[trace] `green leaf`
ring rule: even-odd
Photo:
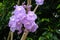
[[[59,40],[55,34],[53,37],[53,40]]]
[[[51,39],[53,36],[54,35],[50,32],[44,32],[42,35],[47,39]]]
[[[34,40],[31,38],[27,38],[27,40]]]
[[[42,17],[41,22],[47,21],[45,22],[50,22],[49,18],[43,18]]]
[[[2,3],[0,1],[0,6],[2,6]]]
[[[60,29],[55,31],[57,32],[56,33],[60,34]]]
[[[60,4],[59,4],[56,9],[59,9],[60,8]]]
[[[39,37],[39,39],[37,40],[45,40],[45,38],[43,37]]]
[[[41,35],[45,36],[47,33],[48,32],[45,32]]]
[[[48,39],[51,39],[53,35],[51,34],[53,33],[48,32],[46,36]]]
[[[59,28],[60,24],[57,25]]]

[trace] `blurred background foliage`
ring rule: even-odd
[[[36,22],[39,26],[39,27],[36,32],[32,33],[29,33],[27,39],[25,40],[60,40],[60,0],[45,0],[44,4],[41,6],[39,6],[36,12],[36,13],[38,17],[38,20],[37,18]],[[9,32],[8,21],[9,23],[9,17],[11,16],[11,12],[14,10],[13,6],[17,4],[17,0],[0,0],[0,40],[6,40]],[[18,35],[15,31],[14,36],[14,40],[19,40],[20,37],[21,39],[22,34]],[[32,7],[33,5],[32,10],[33,10],[36,5],[34,0],[32,0]],[[21,0],[20,4],[20,6],[22,2],[27,0]]]

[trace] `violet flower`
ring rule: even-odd
[[[11,18],[10,16],[9,26],[11,31],[14,32],[16,31],[14,30],[19,30],[17,31],[22,32],[20,31],[22,27],[22,24],[19,19],[18,20],[14,14]]]
[[[43,5],[44,1],[45,0],[35,0],[37,5]]]
[[[35,22],[33,22],[27,21],[24,25],[24,27],[30,31],[31,32],[35,32],[37,30],[38,26]]]
[[[22,24],[23,23],[25,28],[29,30],[31,32],[35,32],[36,31],[38,27],[36,23],[35,22],[36,18],[37,20],[37,15],[32,11],[28,11],[28,13],[26,17],[22,20]]]
[[[37,30],[38,26],[35,22],[33,22],[32,27],[30,30],[31,32],[35,32]]]
[[[23,6],[19,6],[18,5],[14,6],[15,10],[11,13],[15,15],[22,13],[26,14],[26,12]]]
[[[11,13],[14,14],[10,17],[9,24],[10,30],[13,32],[15,32],[15,30],[18,30],[18,34],[20,34],[22,31],[22,24],[23,24],[25,28],[29,30],[31,32],[35,32],[37,30],[38,26],[35,22],[36,18],[37,20],[37,15],[32,11],[29,10],[27,15],[25,9],[23,6],[19,6],[17,5],[13,7],[16,9]],[[29,8],[31,7],[30,5]]]
[[[37,15],[32,11],[28,11],[27,18],[27,20],[35,21],[37,19]]]

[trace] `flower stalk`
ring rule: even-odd
[[[36,12],[37,9],[39,5],[37,5],[34,9],[33,11]]]
[[[25,29],[23,34],[21,38],[21,40],[26,40],[27,36],[29,32],[27,29]],[[31,5],[31,0],[27,0],[27,6],[30,5]],[[28,10],[28,8],[26,9]],[[29,11],[27,11],[27,12],[28,12]]]
[[[20,4],[20,0],[18,0],[17,4],[19,5]]]
[[[11,32],[11,40],[13,40],[13,32]]]
[[[11,35],[11,32],[9,32],[7,40],[9,40]]]
[[[25,29],[23,34],[21,40],[25,40],[26,39],[29,32],[27,29]]]
[[[21,6],[19,6],[20,0],[18,0],[18,2],[17,3],[18,5],[14,6],[15,10],[12,12],[12,14],[15,14],[13,16],[10,17],[10,21],[9,21],[9,27],[11,27],[10,30],[13,31],[9,34],[11,39],[10,40],[13,40],[13,34],[15,30],[18,30],[19,31],[18,33],[21,33],[23,31],[21,29],[22,28],[22,24],[24,24],[24,27],[25,29],[24,29],[24,32],[22,36],[21,40],[26,40],[27,36],[29,32],[35,32],[37,30],[38,26],[35,22],[36,19],[37,19],[37,17],[35,13],[39,5],[42,5],[43,4],[43,1],[42,1],[42,4],[41,1],[35,0],[37,5],[33,11],[31,11],[31,0],[27,0],[27,5],[25,5],[25,3],[22,3],[22,5]],[[8,36],[8,40],[9,40],[9,36]],[[17,16],[17,14],[19,15]],[[20,20],[20,19],[22,19]],[[19,20],[17,21],[17,20]],[[29,29],[27,30],[27,29]],[[27,13],[28,13],[28,14]],[[26,14],[27,14],[27,15]],[[26,19],[25,19],[26,18]],[[13,20],[12,19],[13,19]],[[22,21],[23,20],[23,21]]]
[[[9,31],[8,37],[7,40],[11,39],[12,40],[13,40],[13,32]],[[18,0],[17,2],[18,6],[20,4],[20,0]],[[10,37],[11,37],[11,38],[10,39]]]

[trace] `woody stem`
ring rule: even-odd
[[[37,5],[33,11],[36,12],[37,9],[39,5]]]
[[[27,29],[25,29],[23,34],[21,40],[26,40],[27,36],[29,32]],[[30,5],[31,5],[31,0],[27,0],[27,6]],[[28,8],[26,9],[28,10]],[[29,11],[27,11],[27,12],[28,12]]]

